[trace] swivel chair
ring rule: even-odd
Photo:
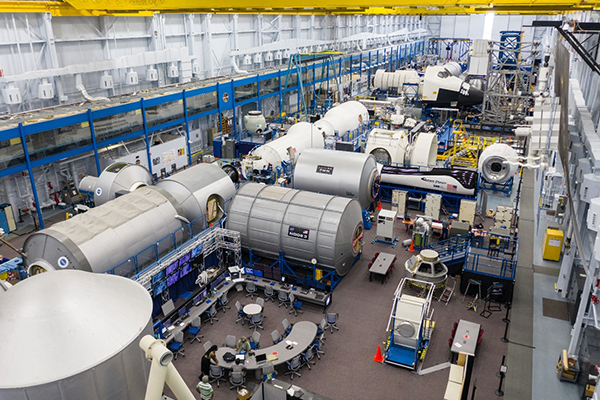
[[[174,360],[177,360],[178,355],[183,355],[181,356],[185,357],[184,349],[183,347],[184,337],[184,333],[182,331],[175,333],[173,340],[168,346],[169,350],[173,352],[174,356]]]
[[[201,326],[201,318],[199,317],[195,317],[191,322],[188,332],[191,335],[193,335],[192,340],[191,338],[190,343],[192,343],[196,340],[201,343],[201,339],[205,336],[200,334]]]

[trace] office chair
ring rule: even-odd
[[[228,297],[228,292],[223,292],[223,293],[219,299],[217,301],[217,305],[221,311],[222,309],[225,314],[226,309],[232,308],[226,304],[230,303],[229,302]]]
[[[190,326],[188,330],[188,333],[193,336],[191,340],[190,339],[190,343],[192,343],[196,340],[201,343],[201,339],[205,336],[200,334],[201,326],[201,319],[200,317],[196,317],[191,321]]]
[[[216,364],[211,364],[209,372],[209,377],[211,378],[210,383],[216,382],[218,387],[220,387],[220,382],[221,380],[225,381],[224,372],[223,368],[220,366]]]
[[[283,291],[279,291],[278,294],[279,305],[278,306],[279,308],[282,304],[283,305],[287,308],[287,304],[288,300],[289,297],[287,292]]]
[[[247,282],[246,286],[246,290],[247,292],[246,297],[251,296],[252,300],[254,297],[253,297],[257,290],[256,286],[254,282]]]
[[[272,286],[268,285],[267,285],[264,290],[265,299],[268,301],[268,300],[275,301],[274,296],[275,296],[275,292]]]
[[[236,336],[232,335],[227,335],[226,338],[226,340],[223,347],[236,348],[237,344]]]
[[[275,344],[279,343],[282,339],[280,334],[278,330],[274,330],[271,334],[272,339],[273,343],[274,344]]]
[[[244,312],[240,302],[238,301],[236,301],[235,305],[238,313],[237,314],[237,318],[235,322],[242,321],[242,325],[243,325],[245,320],[248,318],[246,314]]]
[[[276,372],[273,364],[271,363],[267,363],[262,369],[262,375],[263,381],[265,381],[278,378],[277,377]]]
[[[183,347],[184,337],[184,333],[182,331],[175,333],[173,340],[168,346],[169,350],[173,352],[174,356],[174,360],[177,360],[178,355],[183,355],[181,356],[185,357],[184,349]]]
[[[217,303],[213,302],[210,308],[204,313],[207,317],[212,326],[213,322],[213,320],[219,321],[218,320],[218,318],[216,318],[217,311],[216,308],[216,304]]]
[[[212,342],[209,340],[207,340],[204,344],[203,346],[206,353],[212,346]]]
[[[252,350],[254,350],[259,349],[260,345],[260,339],[261,335],[256,329],[253,333],[251,338],[250,339],[250,345]]]
[[[286,317],[282,322],[283,328],[283,335],[284,337],[288,335],[292,329],[292,326],[287,319]]]
[[[294,295],[293,293],[289,295],[289,296],[291,308],[288,314],[294,313],[295,317],[299,313],[303,314],[303,311],[299,309],[302,305],[302,301],[296,300]]]
[[[317,354],[313,344],[302,354],[303,361],[303,365],[306,365],[311,371],[311,364],[315,366],[315,362],[311,360],[313,360]]]
[[[249,322],[249,329],[255,328],[254,329],[260,328],[264,330],[264,328],[262,325],[263,319],[263,315],[262,310],[260,313],[252,315]]]
[[[237,391],[241,388],[245,388],[244,384],[245,382],[245,377],[243,373],[244,372],[236,371],[235,372],[231,372],[230,378],[230,382],[232,386],[230,386],[230,390],[234,388],[236,388]]]
[[[292,360],[287,362],[288,368],[289,371],[284,374],[288,374],[292,375],[290,377],[291,381],[295,375],[297,375],[301,378],[301,374],[298,372],[302,366],[301,354],[295,356]]]
[[[332,334],[334,329],[339,330],[339,327],[337,326],[337,322],[339,318],[339,314],[337,313],[327,313],[326,316],[326,320],[327,324],[325,327],[325,329],[331,328],[331,332]]]
[[[255,303],[259,305],[264,309],[265,300],[263,298],[259,297],[258,296],[255,302]]]

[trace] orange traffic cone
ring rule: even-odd
[[[378,202],[377,209],[380,210],[382,209],[381,203],[380,199]]]
[[[414,246],[414,242],[412,239],[409,247],[407,250],[410,252],[414,252],[415,251]]]
[[[383,362],[383,357],[381,353],[380,345],[378,345],[376,354],[374,358],[374,361],[377,362]]]

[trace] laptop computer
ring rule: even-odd
[[[260,355],[256,355],[256,363],[260,363],[265,362],[267,358],[266,354],[258,354]]]
[[[241,362],[245,361],[245,353],[238,353],[240,354],[236,354],[235,359],[238,360],[243,361]]]

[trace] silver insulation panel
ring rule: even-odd
[[[362,251],[363,228],[360,205],[356,200],[273,186],[269,186],[253,183],[247,183],[240,188],[232,201],[229,211],[227,225],[229,229],[241,232],[242,245],[256,252],[278,257],[279,251],[283,252],[286,258],[310,265],[313,258],[317,260],[317,266],[335,270],[338,275],[343,276],[350,270],[355,258]]]
[[[374,156],[369,154],[344,152],[320,149],[306,149],[299,157],[294,170],[293,180],[295,189],[317,192],[356,199],[364,210],[372,203],[379,193],[379,175],[377,169],[377,164]]]

